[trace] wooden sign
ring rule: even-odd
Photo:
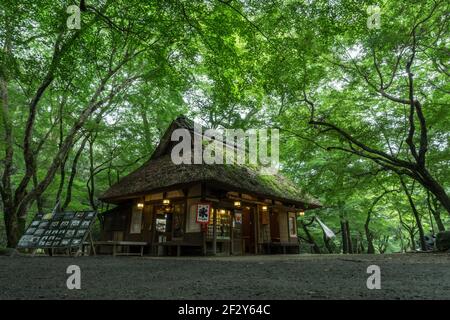
[[[89,232],[90,228],[96,217],[96,212],[92,211],[79,211],[75,212],[63,212],[52,214],[37,214],[19,241],[17,248],[64,248],[77,247],[81,246]]]
[[[206,224],[208,224],[209,223],[211,207],[211,204],[207,203],[199,203],[197,204],[196,221],[197,223]]]

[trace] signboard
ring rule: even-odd
[[[197,203],[196,222],[199,223],[205,224],[209,223],[210,218],[211,204],[207,203],[199,203],[198,205]]]
[[[242,224],[242,212],[240,211],[235,211],[234,216],[234,220],[236,224]]]
[[[75,212],[64,212],[52,214],[38,214],[31,223],[25,233],[19,241],[17,248],[62,248],[79,247],[84,241],[96,216],[96,212],[92,211],[79,211]]]

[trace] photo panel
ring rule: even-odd
[[[27,248],[59,248],[80,246],[86,237],[89,231],[89,229],[95,218],[96,213],[92,211],[79,211],[75,212],[64,212],[53,214],[54,213],[40,214],[36,215],[32,222],[30,224],[23,237],[19,240],[18,247]]]

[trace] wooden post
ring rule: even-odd
[[[206,235],[206,231],[202,228],[203,229],[202,232],[202,251],[204,252],[202,252],[205,257],[207,253],[207,248]]]
[[[184,239],[184,235],[186,234],[187,230],[188,221],[190,213],[190,209],[188,206],[188,198],[189,188],[185,188],[184,190],[183,188],[184,198],[184,216],[183,235],[183,241]]]
[[[215,208],[213,214],[213,238],[212,247],[213,255],[216,255],[217,245],[217,229],[216,231],[217,223],[217,208]]]
[[[95,247],[92,236],[91,230],[89,230],[89,236],[91,248],[93,252],[94,256],[96,256],[96,252]]]
[[[207,252],[207,235],[208,225],[206,224],[202,224],[201,228],[203,239],[202,237],[203,244],[202,242],[203,255],[206,256]],[[203,202],[205,201],[206,193],[206,186],[205,182],[201,182],[201,201]]]
[[[288,229],[287,231],[288,241],[286,241],[290,243],[291,241],[290,226],[290,218],[289,211],[285,211],[287,218],[287,229]]]
[[[258,248],[259,230],[259,207],[257,204],[256,209],[253,210],[254,214],[254,234],[255,250],[255,254],[258,254]]]
[[[155,204],[153,204],[151,209],[152,213],[151,235],[150,248],[150,255],[153,256],[153,255],[158,256],[159,246],[155,246],[156,238],[156,217],[157,205]]]
[[[233,226],[234,220],[234,210],[230,211],[232,212],[230,218],[230,251],[230,255],[233,255],[234,253],[234,230]]]

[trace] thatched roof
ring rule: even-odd
[[[184,118],[179,118],[172,123],[152,157],[143,166],[122,179],[103,194],[100,199],[106,202],[118,202],[122,199],[130,198],[174,187],[201,182],[206,182],[212,185],[217,184],[218,187],[225,188],[229,191],[241,192],[294,204],[304,207],[313,208],[321,206],[319,201],[303,192],[288,179],[279,174],[275,175],[261,175],[258,169],[249,166],[228,164],[189,164],[181,164],[177,165],[172,162],[170,155],[167,151],[167,135],[170,140],[170,134],[173,128],[182,126],[189,129],[192,123]]]

